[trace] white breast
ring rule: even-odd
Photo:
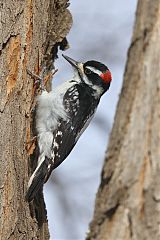
[[[50,150],[52,145],[53,139],[53,133],[57,126],[59,119],[61,118],[66,120],[67,118],[67,114],[64,108],[63,101],[64,94],[66,93],[67,89],[73,85],[75,83],[68,81],[61,85],[55,88],[55,89],[48,93],[47,91],[43,91],[41,95],[37,98],[37,102],[36,121],[36,128],[38,136],[38,142],[40,151],[40,155],[42,152],[48,157],[50,157]]]

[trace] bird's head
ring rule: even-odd
[[[101,95],[109,89],[112,78],[111,73],[107,66],[100,62],[92,60],[88,61],[84,63],[80,62],[78,62],[67,56],[63,55],[62,55],[73,67],[78,74],[79,77],[81,81],[93,88],[97,93],[97,94]]]

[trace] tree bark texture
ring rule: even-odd
[[[159,240],[160,238],[160,0],[139,0],[137,8],[136,20],[131,45],[128,54],[128,59],[124,76],[124,81],[111,134],[108,148],[102,173],[101,182],[97,195],[94,215],[93,220],[90,225],[90,231],[87,238],[89,240],[93,239],[102,240]]]
[[[68,5],[68,0],[4,0],[0,0],[0,97],[0,191],[0,239],[4,240],[9,239],[37,239],[44,240],[49,239],[48,227],[45,207],[43,199],[43,195],[40,195],[36,203],[29,204],[25,202],[24,196],[26,191],[29,177],[28,169],[29,171],[28,163],[29,157],[33,150],[30,147],[29,143],[32,137],[32,123],[31,108],[32,110],[35,94],[33,80],[27,73],[26,69],[41,75],[50,78],[50,74],[53,67],[53,62],[56,56],[59,46],[63,51],[67,46],[66,36],[71,26],[72,20],[70,13],[67,9]]]

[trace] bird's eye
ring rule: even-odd
[[[85,74],[91,74],[91,70],[87,68],[85,70]]]

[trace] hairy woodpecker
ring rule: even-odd
[[[63,84],[57,87],[50,92],[48,92],[43,88],[42,93],[37,99],[36,122],[37,140],[38,142],[39,154],[37,166],[29,180],[27,193],[26,194],[26,200],[30,202],[41,188],[42,189],[43,185],[48,179],[53,169],[59,166],[64,161],[71,151],[79,138],[90,122],[96,110],[101,97],[109,88],[112,79],[111,74],[107,66],[97,61],[88,61],[84,63],[78,62],[67,56],[62,56],[74,67],[74,75],[72,79],[63,83]]]

